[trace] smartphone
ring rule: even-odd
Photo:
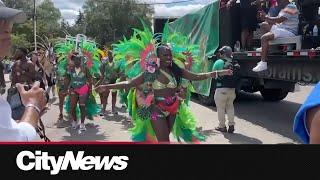
[[[19,93],[17,89],[15,88],[11,88],[8,90],[8,94],[11,94],[10,97],[8,95],[8,101],[12,109],[14,109],[20,106],[24,106],[23,105],[20,94]],[[46,103],[50,102],[49,101],[49,95],[46,91],[45,93]],[[27,85],[24,85],[24,89],[27,91],[31,89],[31,86]],[[9,92],[10,91],[12,92]]]

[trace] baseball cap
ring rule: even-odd
[[[294,3],[290,3],[286,6],[290,9],[297,9],[297,7]]]
[[[223,47],[219,49],[220,54],[223,54],[221,55],[228,53],[232,53],[232,48],[229,46],[223,46]]]
[[[299,11],[296,5],[292,3],[289,3],[284,9],[284,10],[293,14],[300,12]]]
[[[21,23],[25,22],[27,18],[25,13],[23,11],[11,8],[6,7],[2,0],[0,0],[0,20],[10,20],[14,22],[12,23]]]

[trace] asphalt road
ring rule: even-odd
[[[290,93],[285,100],[278,102],[265,102],[259,94],[252,94],[242,93],[235,102],[236,125],[236,129],[234,134],[223,133],[213,130],[218,124],[216,108],[211,106],[202,106],[195,97],[190,107],[198,120],[197,125],[199,132],[207,136],[206,144],[261,144],[302,143],[292,131],[292,125],[295,114],[313,88],[312,86],[302,86],[299,92]],[[119,103],[117,103],[119,115],[114,116],[110,114],[104,117],[96,116],[93,121],[86,119],[87,131],[81,134],[71,128],[66,116],[61,124],[57,122],[59,112],[58,107],[58,100],[53,99],[51,107],[49,111],[42,118],[46,128],[47,136],[53,141],[109,141],[126,142],[131,141],[128,128],[132,127],[125,109],[121,108]],[[111,107],[109,106],[106,108],[110,111]],[[173,137],[170,138],[175,141]]]

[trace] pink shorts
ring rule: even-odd
[[[89,90],[89,86],[87,84],[79,88],[75,89],[74,88],[74,92],[78,93],[80,97],[81,96],[88,94]]]

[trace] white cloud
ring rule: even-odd
[[[61,14],[63,19],[66,19],[64,20],[68,21],[69,24],[73,24],[79,13],[78,11],[70,9],[60,9]]]
[[[215,0],[192,0],[194,1],[178,3],[157,5],[153,6],[155,7],[155,16],[158,17],[180,17],[191,12],[197,11],[210,3],[214,1]],[[166,2],[175,2],[184,1],[182,0],[158,0],[160,1],[156,1],[156,3],[159,2],[163,3]]]
[[[189,2],[176,3],[172,4],[167,4],[155,5],[155,16],[166,17],[179,17],[184,15],[190,12],[198,10],[208,4],[215,0],[193,0]],[[74,22],[78,14],[78,11],[81,10],[85,0],[53,0],[55,7],[59,8],[61,12],[62,16],[63,19],[67,20],[70,24],[74,24]],[[140,0],[141,2],[150,3],[150,4],[155,3],[169,3],[173,2],[186,1],[184,0]],[[112,1],[118,1],[116,0],[109,0]]]
[[[179,17],[191,12],[198,10],[205,6],[206,5],[200,4],[191,4],[193,5],[178,6],[174,6],[170,7],[163,5],[156,5],[155,8],[155,17]]]
[[[61,14],[63,19],[64,19],[70,24],[74,24],[75,21],[79,12],[79,10],[81,10],[85,0],[53,0],[54,4],[56,8],[60,9]]]
[[[78,10],[82,8],[82,4],[83,5],[85,0],[53,0],[53,1],[55,5],[55,7],[59,8],[60,9],[69,9]]]

